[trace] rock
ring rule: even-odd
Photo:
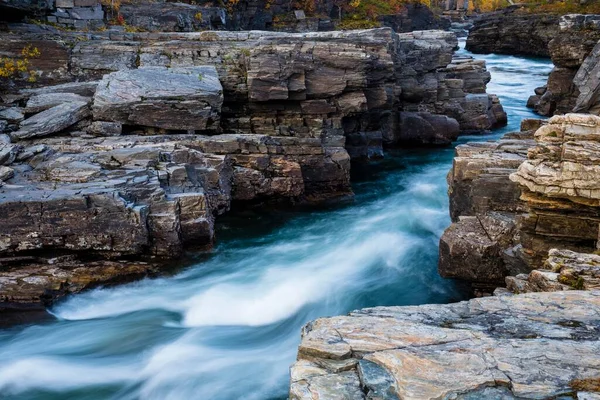
[[[596,115],[600,115],[600,44],[597,44],[585,60],[578,71],[573,80],[574,85],[576,86],[579,93],[573,112],[591,113]]]
[[[527,160],[510,176],[511,180],[519,185],[522,193],[521,198],[526,204],[528,212],[520,221],[520,240],[523,247],[523,252],[532,268],[540,268],[551,248],[561,248],[581,252],[591,252],[595,250],[600,224],[600,189],[595,186],[598,181],[599,165],[598,142],[600,138],[600,117],[584,114],[568,114],[564,116],[551,117],[548,124],[535,131],[536,146],[529,151]]]
[[[557,35],[549,44],[549,52],[555,67],[549,76],[547,88],[538,99],[532,98],[528,106],[532,107],[538,114],[548,116],[576,111],[585,111],[594,107],[597,76],[596,66],[598,55],[592,51],[600,39],[600,16],[594,15],[568,14],[561,17],[559,25],[560,29]],[[581,89],[584,93],[579,95]]]
[[[218,75],[214,67],[162,68],[153,68],[148,67],[135,70],[121,71],[110,74],[103,78],[94,97],[93,110],[94,119],[121,123],[127,125],[143,126],[174,130],[194,130],[208,132],[218,132],[221,106],[223,102],[223,89],[218,79]]]
[[[537,14],[525,13],[520,13],[514,8],[507,8],[500,11],[482,14],[473,21],[473,26],[470,30],[466,45],[466,49],[474,53],[480,53],[487,54],[491,53],[517,55],[524,55],[549,57],[548,44],[559,32],[559,17],[554,15],[541,13]]]
[[[364,393],[372,393],[372,398],[432,399],[445,398],[551,398],[581,391],[585,381],[594,381],[600,373],[596,355],[600,348],[597,331],[599,324],[600,299],[599,292],[568,291],[549,293],[533,293],[514,296],[487,297],[453,304],[398,307],[379,307],[354,311],[350,315],[319,319],[304,326],[297,360],[291,370],[290,399],[332,398],[322,394],[324,387],[336,390],[336,398],[354,398],[362,388],[363,392],[358,398],[367,398]],[[343,361],[345,368],[338,369]]]
[[[122,134],[122,124],[117,122],[97,121],[93,121],[87,129],[87,133],[94,136],[118,136]]]
[[[506,284],[508,289],[514,293],[547,292],[570,290],[596,290],[600,288],[600,256],[593,254],[584,254],[566,250],[551,249],[544,267],[548,269],[540,270],[535,270],[524,276],[510,277],[506,277]]]
[[[453,223],[441,237],[438,269],[442,276],[456,278],[468,281],[474,286],[486,290],[492,290],[494,286],[502,284],[506,275],[514,275],[532,270],[523,259],[518,224],[519,217],[527,208],[526,203],[520,199],[520,188],[509,178],[527,158],[528,150],[535,146],[532,133],[543,124],[541,120],[523,120],[522,131],[508,134],[498,142],[478,142],[457,146],[453,166],[447,178],[449,187],[450,213]]]
[[[21,147],[17,145],[7,144],[0,144],[0,165],[9,165],[13,163],[17,157],[18,154],[21,149]]]
[[[119,11],[128,25],[137,27],[150,32],[158,31],[167,32],[192,32],[202,30],[215,30],[224,27],[227,21],[227,12],[224,8],[214,7],[207,7],[189,4],[169,2],[160,3],[150,2],[139,2],[135,4],[123,4]]]
[[[0,119],[6,120],[7,122],[12,123],[20,123],[24,118],[24,116],[22,110],[18,108],[14,107],[9,107],[11,108],[7,108],[0,110]]]
[[[45,136],[62,131],[73,125],[84,118],[89,115],[89,108],[87,102],[76,101],[62,104],[51,108],[33,116],[23,121],[20,125],[20,130],[10,133],[12,140],[20,140],[35,137]]]
[[[405,143],[446,145],[457,139],[460,132],[460,127],[458,122],[454,119],[443,116],[426,113],[400,112],[398,130],[396,140]]]
[[[90,103],[90,99],[73,93],[44,93],[42,94],[38,94],[30,97],[25,108],[25,112],[30,113],[37,113],[62,104],[70,102],[83,102]]]
[[[142,262],[120,261],[103,261],[81,262],[71,257],[65,256],[45,260],[29,257],[0,262],[3,272],[0,283],[2,289],[0,293],[0,309],[45,308],[65,295],[77,293],[98,286],[108,286],[158,274],[158,268],[155,264]],[[22,263],[28,263],[26,267],[22,267]]]
[[[38,88],[21,90],[21,93],[27,96],[33,96],[62,93],[67,94],[74,94],[86,97],[92,97],[96,91],[99,81],[91,81],[89,82],[72,82],[51,86],[46,86]]]
[[[447,278],[456,278],[479,284],[491,284],[502,282],[508,272],[500,255],[502,249],[496,236],[490,236],[477,216],[464,216],[456,223],[452,224],[444,233],[440,239],[439,260],[438,266],[440,275]],[[514,224],[511,225],[504,234],[509,241],[514,233]]]
[[[6,181],[14,176],[14,169],[4,166],[0,166],[0,182]]]

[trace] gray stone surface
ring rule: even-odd
[[[10,133],[12,140],[20,140],[35,137],[45,136],[59,132],[73,125],[88,116],[90,112],[87,102],[79,101],[75,101],[58,105],[37,114],[23,121],[19,126],[19,130]]]
[[[291,370],[290,399],[307,399],[356,398],[361,399],[481,399],[485,398],[524,399],[557,398],[588,395],[580,387],[593,386],[600,375],[600,363],[596,354],[600,349],[600,292],[569,291],[483,298],[454,304],[399,307],[378,307],[354,311],[348,316],[321,318],[304,326],[297,360]],[[335,396],[326,390],[335,388]]]
[[[174,130],[191,130],[207,132],[219,132],[220,113],[223,100],[223,90],[214,67],[198,67],[178,68],[147,67],[134,70],[121,71],[106,75],[100,83],[94,97],[93,110],[94,119],[121,123],[127,125],[143,126]]]
[[[89,104],[92,100],[88,97],[86,97],[72,93],[44,93],[42,94],[38,94],[31,96],[28,100],[24,111],[28,113],[37,113],[62,104],[72,102],[85,102]]]

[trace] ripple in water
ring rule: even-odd
[[[452,162],[453,149],[409,150],[392,152],[383,162],[354,171],[356,200],[352,205],[323,210],[243,214],[225,217],[218,225],[219,245],[209,256],[174,276],[138,282],[115,288],[99,289],[70,298],[51,309],[56,321],[0,331],[0,399],[121,399],[176,400],[199,399],[283,399],[287,396],[288,368],[295,358],[301,325],[320,316],[343,314],[358,308],[379,305],[401,305],[450,302],[464,298],[465,293],[456,283],[440,278],[437,273],[437,248],[440,235],[449,223],[445,176]],[[461,137],[461,141],[494,139],[504,132],[518,128],[521,118],[534,116],[524,105],[535,87],[543,85],[552,65],[548,61],[495,55],[477,56],[486,59],[493,78],[488,91],[498,94],[509,115],[509,126],[488,137]]]

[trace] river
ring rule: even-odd
[[[285,399],[287,394],[289,367],[294,360],[302,326],[308,321],[323,316],[343,314],[358,308],[380,305],[406,305],[460,301],[467,296],[464,286],[439,277],[437,270],[438,240],[449,223],[446,175],[452,163],[453,148],[400,150],[388,153],[386,159],[353,172],[354,203],[321,209],[268,212],[249,211],[224,217],[218,224],[218,244],[210,254],[198,254],[196,260],[174,275],[111,288],[99,289],[68,298],[49,310],[54,318],[0,330],[0,399],[84,400],[109,399],[176,400]],[[549,60],[490,55],[476,57],[485,59],[493,77],[487,92],[498,94],[509,118],[509,126],[484,137],[462,137],[459,142],[495,139],[507,131],[518,130],[521,118],[536,117],[524,105],[535,87],[543,85],[552,66]]]

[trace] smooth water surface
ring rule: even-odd
[[[466,295],[456,283],[440,278],[437,272],[438,240],[449,221],[445,176],[451,166],[453,148],[393,151],[385,160],[354,172],[355,203],[339,207],[309,211],[247,212],[224,217],[218,224],[218,246],[209,254],[199,256],[197,262],[173,276],[88,292],[65,300],[50,310],[57,320],[0,330],[0,399],[154,399],[158,400],[225,399],[286,399],[289,365],[294,361],[302,325],[317,317],[347,313],[353,309],[378,305],[402,305],[459,301]],[[498,94],[509,115],[510,126],[487,138],[467,138],[481,140],[498,137],[500,132],[518,129],[521,118],[533,116],[524,105],[535,87],[543,85],[551,66],[549,61],[492,55],[484,56],[494,77],[488,91]]]

